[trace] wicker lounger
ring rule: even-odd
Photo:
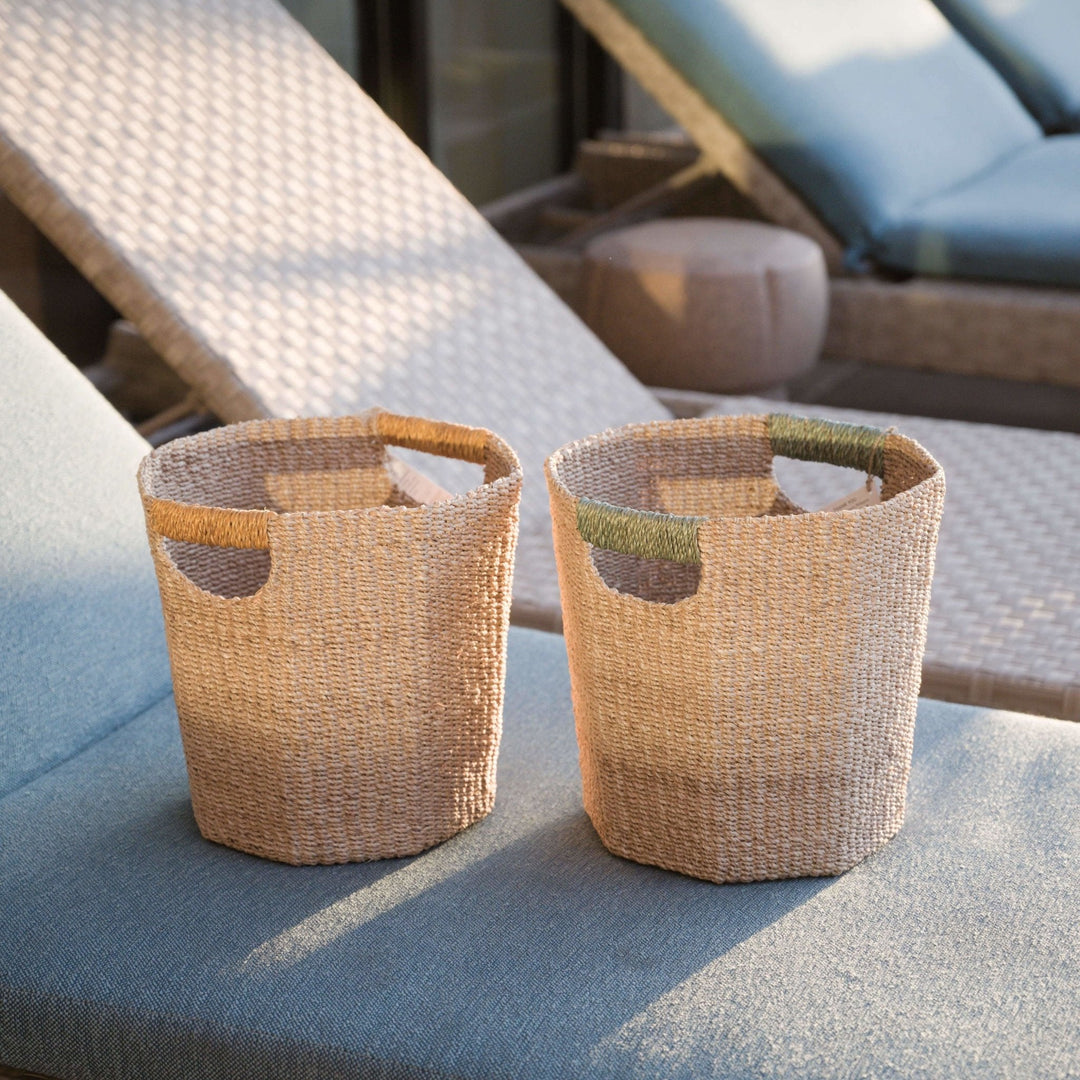
[[[722,175],[757,206],[765,219],[806,234],[821,244],[833,277],[829,329],[824,352],[834,358],[970,374],[1080,386],[1080,291],[1055,287],[903,275],[867,273],[849,275],[843,243],[814,208],[775,172],[728,120],[610,0],[562,0],[578,19],[678,122],[700,148],[709,168]]]
[[[181,6],[161,0],[0,0],[0,185],[223,419],[355,412],[373,405],[491,427],[515,446],[527,471],[514,599],[516,620],[557,629],[559,613],[541,462],[549,451],[573,438],[617,424],[669,415],[542,285],[454,189],[272,0],[194,0]],[[1080,467],[1080,438],[930,421],[903,422],[944,464],[950,484],[927,658],[928,690],[950,698],[1080,718],[1080,510],[1063,493]],[[468,476],[439,461],[431,473],[446,485]],[[761,403],[728,399],[723,410],[761,410]]]

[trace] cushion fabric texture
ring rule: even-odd
[[[876,251],[882,262],[928,275],[989,278],[1016,281],[1080,285],[1080,135],[1050,137],[1024,150],[979,177],[923,201],[895,219],[879,236]]]
[[[703,0],[612,0],[676,69],[812,204],[844,241],[857,247],[869,245],[878,230],[915,203],[964,181],[1040,138],[1039,128],[988,64],[957,33],[927,0]]]
[[[936,0],[938,6],[957,28],[995,67],[1025,105],[1048,131],[1080,130],[1080,64],[1077,59],[1080,48],[1080,5],[1071,0]]]
[[[723,115],[848,245],[851,260],[860,266],[867,257],[893,270],[921,274],[1080,287],[1078,247],[1080,184],[1074,140],[1046,139],[1006,83],[927,0],[833,0],[811,4],[789,0],[610,0],[672,65]],[[1080,87],[1080,70],[1070,52],[1068,69]],[[1080,30],[1062,35],[1071,45],[1080,39]],[[1063,22],[1080,21],[1075,12]]]
[[[565,651],[561,638],[512,629],[498,799],[491,817],[417,859],[294,869],[203,842],[194,826],[173,706],[166,701],[0,802],[0,1062],[59,1076],[109,1078],[529,1077],[1057,1076],[1080,1070],[1075,1028],[1080,939],[1074,900],[1080,856],[1080,726],[977,709],[921,702],[906,826],[884,849],[842,877],[720,887],[619,859],[604,851],[583,811]]]
[[[148,447],[87,381],[4,296],[0,295],[0,454],[4,479],[0,487],[0,795],[60,763],[85,745],[128,720],[168,693],[170,684],[156,583],[141,516],[134,471]]]

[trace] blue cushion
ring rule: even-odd
[[[1041,137],[1036,124],[985,60],[970,47],[927,0],[611,0],[652,43],[809,203],[846,242],[859,248],[912,205],[968,179]]]
[[[920,203],[880,235],[874,253],[886,264],[923,274],[996,279],[1080,286],[1080,135],[1048,137],[970,182]]]
[[[1047,130],[1080,130],[1080,5],[1071,0],[936,0],[938,6],[967,38],[988,58]]]
[[[0,803],[0,1061],[60,1076],[110,1078],[530,1077],[1046,1077],[1077,1073],[1076,987],[1080,982],[1080,921],[1075,917],[1080,868],[1080,725],[921,702],[907,824],[894,841],[843,877],[721,887],[618,859],[604,851],[583,812],[563,640],[513,629],[497,803],[491,817],[421,857],[362,865],[293,869],[201,841],[192,820],[175,715],[162,704]]]
[[[157,592],[135,480],[136,466],[148,447],[72,365],[55,350],[4,295],[0,294],[0,623],[0,795],[42,773],[168,694],[170,682]]]

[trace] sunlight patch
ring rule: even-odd
[[[447,842],[437,859],[419,857],[307,918],[252,950],[237,967],[241,973],[290,967],[360,927],[412,900],[501,850],[510,843],[517,842],[533,830],[522,831],[489,818],[481,833],[464,834]]]

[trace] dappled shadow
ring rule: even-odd
[[[829,886],[827,878],[721,887],[619,859],[605,852],[583,810],[561,814],[529,836],[508,844],[419,892],[402,883],[399,903],[382,903],[376,917],[329,937],[324,946],[276,963],[264,950],[258,974],[249,962],[244,971],[286,997],[301,993],[324,1025],[341,1031],[378,1022],[380,1015],[420,1016],[430,1032],[487,1032],[488,1051],[500,1056],[529,1059],[557,1034],[565,1047],[586,1047],[599,1043],[675,986]],[[317,988],[329,982],[352,1002],[347,1019]],[[521,1025],[506,1025],[506,1016],[518,1017]]]

